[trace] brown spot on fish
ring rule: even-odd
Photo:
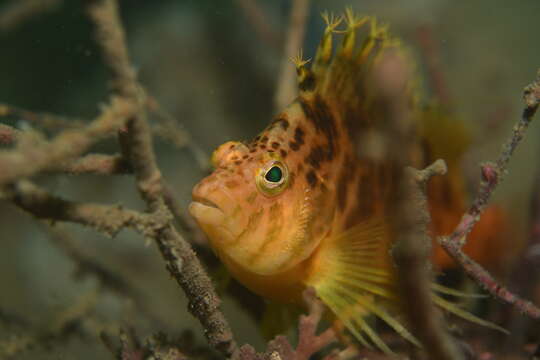
[[[312,91],[315,89],[316,85],[316,80],[314,75],[313,72],[309,71],[308,70],[307,74],[302,81],[298,84],[299,88],[299,90],[304,91]]]
[[[295,142],[300,146],[304,144],[304,139],[305,133],[303,129],[299,126],[295,129],[294,138]]]
[[[282,158],[285,158],[287,155],[287,151],[286,151],[282,149],[280,149],[280,154]]]
[[[246,154],[246,155],[243,156],[242,159],[246,159],[250,156]]]
[[[289,173],[289,180],[288,185],[289,187],[293,187],[294,186],[295,178],[296,177],[294,173]]]
[[[256,199],[258,195],[258,193],[257,192],[253,192],[246,198],[246,202],[249,204],[253,204],[253,203]]]
[[[261,143],[265,144],[268,140],[268,136],[263,136],[261,140]]]
[[[238,186],[240,184],[236,181],[232,180],[229,180],[225,182],[225,186],[228,188],[234,188]]]
[[[238,156],[237,155],[233,155],[231,158],[232,161],[238,160]]]
[[[277,142],[273,142],[272,141],[271,146],[273,149],[278,149],[280,146],[281,145]]]
[[[269,218],[270,222],[275,222],[277,218],[278,219],[280,214],[281,214],[282,209],[282,205],[280,202],[276,202],[272,204],[269,209]]]
[[[337,199],[338,209],[344,213],[351,200],[353,204],[358,202],[358,194],[352,194],[352,196],[348,196],[351,185],[358,182],[361,174],[360,175],[358,165],[355,161],[354,157],[349,153],[345,158],[342,170],[339,175],[339,177],[336,182]]]
[[[290,143],[289,141],[289,146],[291,150],[296,151],[298,151],[300,147],[299,144],[293,141],[291,141]]]
[[[272,121],[271,125],[277,126],[278,125],[284,130],[286,131],[288,129],[289,125],[289,121],[284,117],[286,115],[281,115],[281,116]]]
[[[264,144],[260,144],[259,147],[261,149],[266,149],[266,145]]]
[[[252,153],[256,152],[258,150],[255,148],[251,148],[249,152]]]
[[[316,185],[318,180],[314,170],[310,170],[306,175],[306,179],[310,187],[314,188]]]
[[[332,159],[336,149],[335,144],[335,140],[337,136],[336,122],[330,111],[329,107],[319,95],[317,95],[312,102],[303,97],[299,97],[298,101],[307,119],[313,123],[317,132],[322,132],[327,140],[328,142],[328,148],[327,150],[329,159]]]
[[[326,157],[325,150],[320,146],[315,146],[308,155],[305,160],[309,164],[316,169],[319,169],[322,162],[326,161]]]
[[[233,163],[236,165],[241,165],[242,164],[242,160],[238,160]]]

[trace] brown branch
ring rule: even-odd
[[[66,338],[73,334],[77,330],[81,327],[83,321],[86,320],[94,309],[98,298],[96,291],[93,290],[82,295],[72,304],[57,314],[49,321],[37,331],[29,330],[20,335],[11,334],[9,339],[5,340],[0,340],[0,355],[1,359],[10,358],[25,351],[37,346],[49,347],[52,340],[61,340],[65,342]]]
[[[287,34],[282,56],[282,61],[275,94],[274,99],[274,110],[277,112],[283,109],[294,99],[297,94],[296,77],[296,70],[290,59],[294,57],[301,47],[304,38],[306,23],[309,13],[309,0],[294,0],[292,6]]]
[[[519,122],[514,126],[512,136],[506,143],[498,159],[494,162],[484,163],[481,167],[481,180],[478,192],[472,204],[464,215],[452,234],[438,238],[439,243],[454,260],[459,263],[466,273],[481,286],[495,297],[504,302],[515,306],[523,313],[535,319],[540,318],[540,309],[528,301],[521,298],[502,286],[482,267],[463,253],[462,248],[466,244],[467,236],[479,219],[497,185],[502,181],[504,175],[507,171],[507,165],[514,151],[521,141],[540,103],[540,69],[536,80],[524,89],[524,98],[526,105]]]
[[[410,322],[413,327],[413,332],[422,342],[431,358],[454,360],[463,358],[462,354],[444,331],[441,317],[431,300],[432,291],[430,284],[433,280],[432,275],[427,266],[429,260],[431,245],[431,239],[428,235],[427,226],[430,222],[426,194],[426,185],[428,180],[435,175],[444,175],[447,170],[446,165],[443,160],[438,160],[425,169],[420,171],[409,167],[404,181],[408,182],[405,189],[407,197],[402,200],[405,205],[399,215],[407,228],[403,228],[401,234],[393,251],[394,258],[398,264],[404,304]]]
[[[246,18],[253,28],[261,40],[275,49],[279,49],[279,44],[277,35],[273,30],[271,26],[266,19],[264,12],[257,3],[257,0],[236,0],[237,5],[241,8]]]
[[[441,64],[440,49],[437,43],[433,37],[433,27],[425,24],[424,26],[418,27],[416,31],[416,37],[422,51],[424,61],[425,61],[428,73],[428,78],[432,91],[434,92],[438,102],[447,107],[451,107],[452,102],[452,98],[449,90],[447,84]]]
[[[156,220],[151,215],[143,214],[133,210],[125,209],[120,205],[114,206],[89,203],[81,203],[69,201],[52,195],[28,181],[22,180],[7,188],[2,195],[4,199],[9,200],[26,211],[41,219],[47,219],[55,221],[63,221],[72,222],[91,227],[100,232],[108,236],[114,237],[119,231],[126,227],[134,229],[147,236],[153,236],[157,225]]]
[[[172,225],[172,217],[164,202],[161,181],[161,174],[157,166],[152,146],[152,140],[143,107],[139,105],[139,112],[128,122],[127,131],[120,137],[125,155],[129,155],[137,182],[138,188],[152,215],[163,220],[155,238],[169,271],[183,289],[189,300],[189,310],[201,323],[205,329],[205,334],[209,343],[227,357],[231,357],[236,350],[236,344],[229,326],[219,308],[220,300],[214,290],[210,280],[190,246],[176,231]],[[90,18],[94,22],[98,36],[98,42],[102,49],[105,60],[112,72],[114,88],[118,94],[140,105],[142,93],[136,79],[135,73],[129,60],[123,28],[120,22],[117,2],[113,0],[88,0]]]
[[[58,164],[76,158],[98,140],[113,133],[123,126],[125,119],[131,116],[135,109],[132,103],[120,98],[113,98],[110,105],[103,110],[102,114],[87,126],[77,130],[67,130],[62,132],[50,142],[42,142],[33,146],[22,146],[15,149],[0,152],[0,187],[16,180],[34,175],[49,168],[53,164]]]
[[[80,119],[67,117],[49,113],[39,113],[11,105],[10,104],[0,103],[0,117],[9,116],[25,120],[49,129],[64,129],[62,130],[80,128],[85,125],[85,122]]]
[[[425,347],[426,352],[429,358],[444,360],[454,360],[464,358],[443,328],[443,323],[431,299],[432,295],[430,287],[432,275],[428,268],[431,245],[427,227],[430,220],[425,192],[425,184],[431,176],[447,171],[444,162],[437,162],[423,171],[418,171],[405,167],[410,164],[412,156],[419,148],[415,118],[410,105],[410,85],[413,75],[406,59],[395,51],[384,52],[374,70],[374,83],[378,85],[382,104],[387,111],[382,133],[387,139],[387,157],[384,161],[391,164],[394,169],[396,186],[391,195],[390,216],[392,233],[396,234],[392,255],[397,265],[398,283],[401,293],[402,308],[409,321],[413,331]]]
[[[329,328],[319,335],[317,335],[317,329],[323,314],[325,308],[321,301],[317,298],[314,288],[309,288],[304,291],[303,297],[309,311],[308,315],[302,315],[299,320],[298,333],[299,338],[296,348],[292,346],[285,336],[278,336],[268,343],[267,350],[263,353],[258,353],[249,345],[242,346],[239,351],[238,357],[243,360],[308,360],[315,354],[324,348],[337,340],[333,329]]]
[[[161,106],[161,105],[153,96],[147,96],[147,109],[157,115],[158,119],[158,123],[152,125],[152,130],[153,134],[159,136],[173,145],[178,148],[186,147],[191,153],[201,170],[208,171],[210,166],[209,157],[196,143],[192,141],[191,135],[182,127],[177,119]]]
[[[119,154],[110,155],[102,154],[88,154],[88,155],[74,160],[66,164],[60,165],[56,170],[61,171],[73,175],[87,174],[110,175],[120,174],[120,175],[133,173],[130,163],[125,158],[125,157]]]
[[[37,16],[56,9],[63,3],[63,0],[14,0],[12,3],[0,9],[0,31],[6,31],[11,30],[23,23]]]
[[[4,124],[0,124],[0,145],[12,145],[16,143],[21,134],[21,131],[14,128],[10,126]]]

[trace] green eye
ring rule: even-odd
[[[283,176],[283,173],[280,167],[277,166],[273,166],[266,172],[265,177],[266,180],[273,183],[277,183],[280,182]]]
[[[286,165],[280,161],[276,160],[270,160],[266,165],[259,169],[256,176],[256,183],[258,190],[262,192],[265,196],[274,196],[280,194],[287,187],[288,183],[288,171]]]

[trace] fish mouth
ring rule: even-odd
[[[218,226],[223,224],[225,220],[225,214],[223,210],[215,203],[209,199],[197,196],[194,196],[192,201],[189,206],[189,212],[201,225],[206,224],[204,225]]]
[[[197,203],[204,206],[219,209],[217,210],[221,210],[217,204],[210,200],[209,199],[198,196],[193,196],[192,200],[193,198],[192,204],[195,203]]]

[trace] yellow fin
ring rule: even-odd
[[[451,288],[436,283],[432,283],[431,285],[432,289],[436,292],[455,297],[470,298],[484,298],[488,297],[487,295],[483,294],[470,294]]]
[[[397,320],[388,312],[390,308],[394,309],[398,308],[398,301],[395,285],[393,266],[390,261],[389,248],[389,234],[382,220],[375,219],[355,226],[345,232],[326,242],[320,250],[320,270],[308,281],[308,285],[314,287],[318,295],[343,323],[352,334],[364,345],[372,344],[379,349],[386,353],[392,353],[390,349],[365,320],[366,316],[373,315],[382,320],[404,338],[416,345],[420,346],[419,341]]]
[[[438,306],[453,314],[466,320],[477,324],[483,326],[497,330],[506,334],[509,334],[509,331],[489,321],[480,318],[467,311],[462,309],[457,305],[444,299],[440,297],[435,294],[433,294],[432,298],[434,303]]]
[[[318,267],[307,281],[306,285],[314,287],[318,295],[357,340],[366,346],[372,345],[386,353],[392,353],[389,348],[368,323],[365,318],[372,315],[383,321],[405,339],[418,346],[422,344],[393,315],[400,307],[393,264],[390,254],[390,235],[383,219],[374,219],[355,226],[343,233],[325,240],[319,252]],[[431,284],[433,301],[438,307],[473,323],[507,333],[502,327],[480,318],[441,297],[437,293],[458,297],[482,297],[476,294],[471,295],[434,283]]]

